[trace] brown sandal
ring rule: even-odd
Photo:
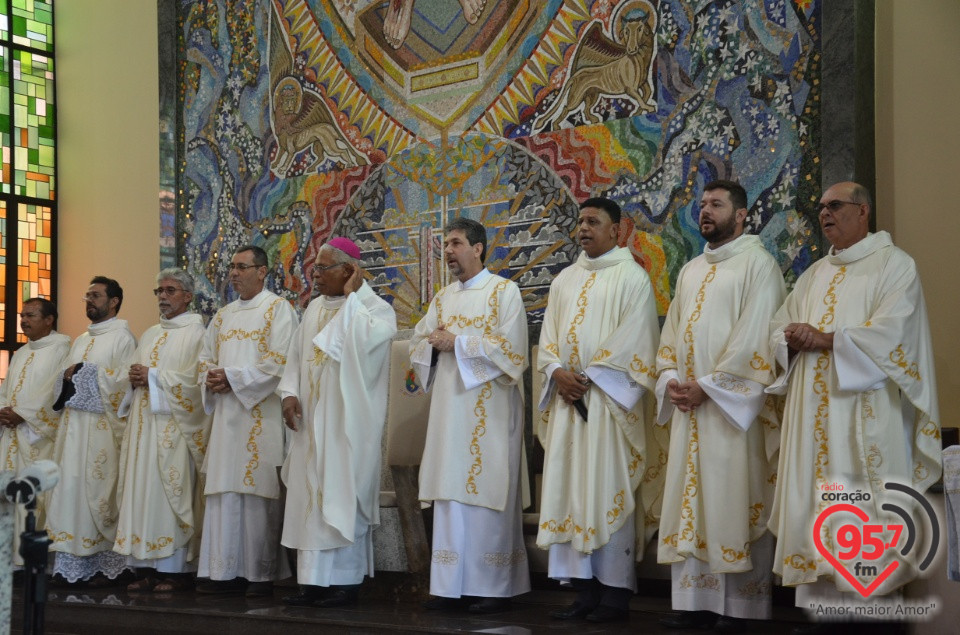
[[[127,585],[127,591],[135,593],[153,591],[159,582],[157,579],[151,576],[147,576]]]
[[[193,589],[193,582],[188,578],[167,578],[155,584],[152,590],[156,593],[164,593],[184,591],[188,591]]]

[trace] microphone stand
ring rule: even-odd
[[[20,553],[24,561],[24,576],[23,580],[24,600],[23,631],[25,635],[37,634],[43,635],[45,626],[45,611],[47,599],[47,583],[46,570],[49,546],[52,542],[45,531],[37,531],[34,511],[36,507],[36,498],[24,506],[27,512],[24,532],[21,535]]]

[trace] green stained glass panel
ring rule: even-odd
[[[11,0],[11,20],[12,40],[18,44],[49,52],[53,52],[53,0]]]
[[[11,79],[9,69],[9,49],[0,46],[0,155],[2,155],[2,170],[0,170],[0,192],[8,195],[11,191],[11,158],[12,154],[11,145],[11,130],[12,124],[10,114],[10,89]]]
[[[14,177],[14,194],[51,200],[55,199],[55,162],[54,157],[55,129],[53,101],[54,95],[53,84],[54,78],[53,59],[36,53],[14,50],[12,54],[12,73],[14,97],[13,129],[15,169]]]

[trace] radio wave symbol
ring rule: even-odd
[[[925,571],[931,563],[936,554],[939,541],[939,524],[933,508],[926,498],[912,488],[898,483],[887,482],[883,485],[887,489],[907,494],[920,503],[929,518],[932,531],[932,538],[929,551],[919,566],[920,571]],[[915,541],[916,528],[912,518],[899,506],[886,503],[880,507],[886,511],[897,514],[903,521],[908,533],[907,541],[901,552],[901,556],[906,556],[912,548]]]

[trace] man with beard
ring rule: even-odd
[[[373,530],[379,523],[379,487],[382,430],[386,419],[388,366],[391,339],[396,332],[395,311],[363,281],[359,248],[350,239],[337,236],[320,248],[313,269],[314,290],[321,294],[310,302],[290,347],[288,360],[280,386],[285,424],[292,430],[291,447],[281,474],[287,489],[282,543],[298,550],[297,577],[302,593],[283,599],[288,605],[334,607],[354,603],[365,574],[373,576]]]
[[[486,230],[479,222],[460,217],[445,227],[444,255],[448,268],[457,281],[441,289],[418,324],[410,344],[411,361],[421,387],[433,391],[426,442],[420,472],[420,499],[434,502],[433,546],[429,592],[436,597],[425,604],[428,609],[452,610],[463,609],[479,613],[499,612],[508,608],[512,597],[530,590],[529,573],[522,533],[521,463],[523,423],[522,376],[528,362],[526,313],[517,284],[487,271],[483,264],[487,255]]]
[[[757,236],[744,234],[744,222],[748,214],[746,191],[736,182],[720,180],[706,184],[700,203],[700,233],[708,241],[703,253],[681,268],[662,334],[657,358],[659,425],[671,424],[666,481],[660,525],[658,562],[671,565],[673,608],[681,614],[660,621],[670,629],[712,628],[719,633],[742,632],[742,618],[770,619],[773,539],[766,531],[775,479],[779,431],[774,399],[763,392],[773,381],[773,356],[768,344],[769,323],[786,294],[780,268]],[[709,579],[710,585],[696,582]]]
[[[20,315],[22,332],[28,337],[28,343],[14,353],[9,365],[6,379],[0,386],[0,471],[20,472],[37,461],[51,459],[60,414],[53,411],[54,380],[70,348],[70,338],[55,331],[58,316],[55,303],[43,298],[34,298],[24,301]],[[36,527],[44,527],[47,494],[38,499],[36,514]],[[15,564],[23,565],[19,550],[19,529],[14,534],[13,556]],[[25,515],[23,506],[17,506],[17,527],[22,527]]]
[[[549,550],[549,577],[571,584],[579,592],[572,606],[550,614],[556,619],[607,622],[627,620],[629,599],[636,589],[635,559],[639,559],[648,536],[645,520],[660,492],[662,475],[659,466],[665,440],[655,439],[644,408],[644,393],[654,389],[658,326],[655,300],[647,273],[635,261],[629,250],[618,247],[621,211],[614,201],[601,197],[585,200],[580,207],[578,236],[583,249],[576,263],[563,270],[552,282],[540,339],[538,370],[545,376],[540,408],[543,412],[536,430],[545,452],[538,547]]]
[[[833,247],[801,276],[771,323],[771,341],[779,377],[772,390],[786,390],[780,465],[770,527],[777,538],[774,572],[782,576],[784,585],[797,587],[797,606],[843,606],[864,600],[818,551],[812,533],[815,520],[829,505],[827,492],[861,493],[864,498],[855,505],[870,516],[869,524],[882,522],[881,504],[887,499],[885,484],[895,482],[922,493],[941,476],[941,442],[933,352],[922,289],[914,260],[893,244],[888,232],[870,233],[869,222],[872,206],[869,192],[859,184],[846,182],[833,185],[822,195],[818,210],[823,233]],[[912,559],[918,548],[904,559],[896,549],[888,549],[870,562],[883,572],[896,558],[898,567],[871,593],[871,601],[911,581],[919,572]],[[821,526],[822,542],[837,556],[835,536],[849,518],[832,514]],[[875,535],[876,542],[893,542],[892,531]]]
[[[97,275],[92,281],[84,298],[87,316],[91,323],[86,332],[75,340],[65,363],[70,364],[56,379],[54,408],[63,410],[55,445],[53,459],[61,468],[60,482],[53,490],[48,511],[48,532],[53,540],[50,550],[55,552],[54,572],[72,583],[97,577],[93,584],[106,584],[127,569],[124,556],[111,551],[115,540],[118,515],[116,496],[120,446],[124,425],[117,412],[127,386],[127,369],[136,347],[136,341],[125,321],[117,318],[123,299],[123,290],[115,280]]]
[[[188,311],[194,289],[194,279],[181,269],[169,268],[158,273],[155,290],[162,320],[143,334],[133,363],[128,370],[130,384],[119,412],[128,419],[121,448],[118,492],[119,518],[114,551],[125,556],[129,566],[149,569],[148,573],[128,586],[128,590],[166,592],[183,589],[191,584],[187,574],[195,570],[199,547],[199,520],[202,516],[197,469],[201,465],[211,420],[201,407],[200,388],[197,383],[198,356],[205,330],[201,316]]]
[[[298,322],[290,303],[264,288],[269,265],[265,251],[249,244],[236,250],[230,266],[230,283],[240,298],[219,310],[208,327],[199,366],[204,408],[213,419],[204,465],[206,503],[198,575],[212,579],[196,589],[202,593],[246,592],[248,598],[272,594],[272,581],[289,577],[289,566],[280,546],[280,524],[283,513],[277,469],[283,462],[284,439],[280,400],[275,391],[283,374],[287,353]]]

